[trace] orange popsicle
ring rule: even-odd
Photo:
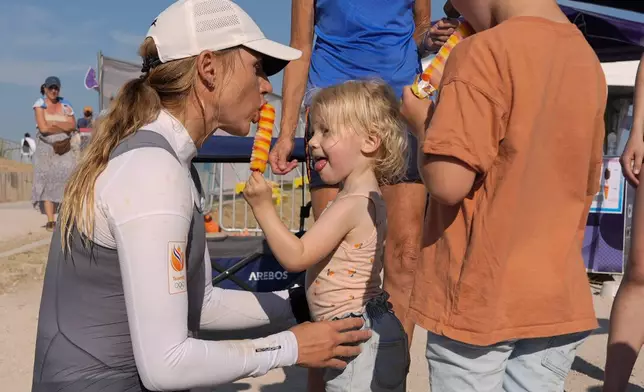
[[[449,38],[432,60],[428,66],[421,74],[417,76],[412,86],[412,90],[419,99],[424,99],[434,95],[437,91],[447,59],[455,46],[464,39],[474,33],[473,28],[466,21],[462,21],[456,30]]]
[[[264,173],[266,169],[271,144],[273,128],[275,119],[275,110],[273,106],[267,103],[268,104],[263,105],[260,111],[260,117],[251,155],[250,168],[253,171],[259,171],[260,173]]]

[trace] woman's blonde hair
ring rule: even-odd
[[[356,132],[363,132],[369,136],[375,136],[379,138],[381,143],[375,154],[375,161],[374,170],[379,183],[383,185],[395,183],[404,177],[407,167],[407,157],[408,149],[406,124],[400,112],[400,101],[392,89],[385,82],[377,80],[351,81],[322,89],[314,96],[309,114],[312,124],[324,123],[333,133],[339,129],[350,129]]]
[[[98,121],[91,141],[66,186],[59,216],[62,246],[65,251],[69,249],[71,235],[74,228],[78,229],[88,239],[93,239],[94,213],[94,190],[96,180],[106,167],[112,151],[126,138],[142,127],[154,121],[162,109],[166,109],[182,121],[189,95],[194,92],[197,79],[196,56],[164,63],[158,62],[158,53],[154,41],[147,37],[139,49],[139,55],[146,61],[160,63],[141,76],[126,83],[112,102],[106,116]],[[234,48],[216,53],[221,56],[223,72],[230,75],[234,66],[233,54],[238,54],[238,48]]]

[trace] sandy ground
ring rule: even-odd
[[[36,326],[42,285],[42,274],[47,255],[48,246],[41,245],[27,251],[0,258],[0,353],[0,390],[17,392],[30,390]],[[593,286],[594,302],[600,327],[585,343],[579,351],[566,385],[567,392],[601,392],[610,307],[613,300],[599,296],[599,286]],[[11,247],[12,240],[16,248],[32,242],[38,238],[46,238],[47,234],[41,227],[45,219],[25,202],[0,206],[0,253]],[[277,369],[262,377],[242,380],[231,384],[215,388],[214,391],[230,392],[243,391],[275,392],[280,391],[304,391],[306,384],[306,370],[294,367],[287,369]],[[424,354],[425,332],[417,328],[412,347],[412,361],[407,390],[413,392],[428,391],[428,369]],[[644,359],[639,358],[631,379],[630,392],[644,392]]]
[[[0,172],[28,172],[33,170],[33,166],[31,164],[23,163],[3,158],[0,158]]]
[[[47,218],[33,207],[30,202],[17,202],[13,203],[0,203],[0,253],[15,247],[21,246],[20,240],[29,242],[29,236],[34,236],[34,241],[44,238],[47,234],[44,228]]]

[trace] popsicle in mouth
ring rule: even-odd
[[[423,99],[433,96],[438,90],[444,69],[446,61],[454,47],[461,41],[474,33],[473,28],[466,21],[462,21],[456,30],[441,48],[425,70],[421,74],[417,75],[411,89],[418,98]]]
[[[264,173],[267,165],[270,149],[275,118],[275,110],[273,106],[267,103],[263,105],[260,111],[260,117],[251,154],[250,166],[250,170]]]

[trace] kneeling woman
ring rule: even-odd
[[[238,137],[246,135],[271,87],[266,76],[276,73],[301,52],[266,39],[248,15],[232,2],[220,0],[215,8],[205,1],[185,0],[174,3],[154,21],[139,51],[143,59],[142,77],[125,84],[114,101],[107,117],[101,120],[91,144],[66,188],[58,227],[52,241],[45,278],[38,329],[33,382],[33,391],[108,391],[182,390],[223,384],[242,377],[262,375],[273,368],[292,365],[343,367],[345,362],[333,358],[357,355],[357,347],[340,344],[367,339],[370,332],[349,330],[362,327],[360,322],[306,323],[268,337],[254,340],[213,342],[197,339],[199,329],[235,329],[263,325],[293,317],[287,296],[231,291],[211,287],[210,257],[206,248],[199,180],[190,163],[198,148],[218,127]],[[236,26],[212,22],[225,19],[239,22]]]

